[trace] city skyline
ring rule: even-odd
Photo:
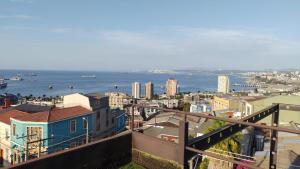
[[[300,52],[298,48],[300,44],[299,23],[297,19],[300,15],[298,9],[299,1],[291,1],[287,3],[276,1],[254,1],[248,2],[230,1],[222,2],[200,1],[192,1],[188,3],[177,1],[155,1],[105,2],[101,1],[79,2],[25,0],[2,0],[0,4],[0,40],[1,60],[0,65],[1,69],[66,70],[109,71],[127,71],[157,69],[186,69],[197,67],[208,69],[229,69],[252,70],[299,68],[298,64]],[[264,62],[260,62],[263,58]]]

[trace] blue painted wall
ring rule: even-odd
[[[88,114],[90,115],[81,116],[66,120],[53,123],[49,123],[48,132],[48,137],[53,139],[49,139],[48,151],[49,153],[62,149],[69,148],[70,144],[73,142],[81,143],[84,137],[85,139],[86,137],[86,129],[83,128],[83,117],[87,117],[88,119],[88,125],[89,135],[91,135],[93,130],[93,123],[92,114]],[[72,133],[70,131],[71,120],[76,120],[76,132]]]
[[[27,131],[27,127],[42,127],[43,133],[43,138],[47,137],[48,136],[48,132],[47,123],[41,123],[27,122],[23,122],[16,120],[12,119],[11,122],[11,131],[13,128],[13,124],[17,125],[16,126],[16,135],[12,135],[14,133],[11,133],[11,135],[12,147],[16,147],[22,151],[24,150],[24,147],[26,147]],[[45,144],[47,147],[48,142],[46,140]]]
[[[51,153],[57,150],[61,150],[69,147],[72,142],[82,143],[83,138],[86,138],[86,129],[83,128],[83,117],[87,117],[88,121],[89,136],[93,130],[93,124],[92,113],[84,116],[80,116],[73,118],[60,121],[47,123],[29,122],[21,122],[17,120],[12,119],[11,126],[16,125],[16,135],[11,137],[12,145],[10,145],[14,148],[20,149],[22,152],[26,146],[27,127],[33,126],[36,127],[42,127],[43,131],[43,139],[50,138],[44,142],[44,146],[48,148],[48,153]],[[70,131],[70,125],[72,120],[76,120],[76,132],[72,133]],[[24,138],[19,138],[22,137]]]
[[[116,112],[116,120],[115,129],[115,133],[117,133],[123,131],[125,127],[126,119],[125,112],[121,110],[117,109],[115,110]]]

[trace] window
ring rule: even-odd
[[[9,133],[8,129],[5,129],[5,140],[8,140],[9,138]]]
[[[114,123],[114,119],[113,117],[111,121],[112,123],[113,125]]]
[[[83,119],[83,129],[87,129],[88,121],[87,117]]]
[[[14,123],[13,126],[12,133],[14,137],[16,134],[16,125]]]
[[[97,111],[97,119],[100,119],[100,111]]]
[[[70,127],[70,131],[71,133],[75,133],[76,131],[76,120],[71,120]]]

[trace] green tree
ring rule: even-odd
[[[220,142],[212,147],[209,151],[215,152],[219,154],[223,154],[228,156],[232,156],[234,159],[234,155],[231,153],[238,153],[238,155],[241,151],[241,143],[242,136],[240,132]],[[206,134],[216,130],[226,125],[226,122],[220,121],[214,121],[214,122],[205,132]],[[205,168],[201,168],[201,166],[204,167],[209,164],[209,160],[204,161],[204,159],[202,163],[201,163],[200,168],[203,169]],[[205,163],[206,164],[202,164],[203,163]],[[220,150],[222,151],[217,151]]]
[[[190,112],[190,103],[184,103],[183,110],[185,112]]]

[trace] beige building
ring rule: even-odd
[[[132,83],[132,94],[133,98],[137,98],[136,99],[140,98],[141,92],[141,84],[139,82],[136,82]]]
[[[166,92],[167,96],[176,96],[176,95],[178,92],[178,83],[176,79],[172,78],[171,78],[167,80],[166,85]]]
[[[273,105],[271,104],[276,103],[291,104],[300,105],[300,96],[294,96],[281,95],[277,96],[273,96],[254,100],[247,100],[243,102],[244,106],[242,106],[242,113],[245,114],[249,115],[253,113],[257,112],[267,107]],[[300,123],[300,112],[291,111],[285,110],[280,110],[280,114],[279,119],[281,125],[288,125],[292,121],[298,123]],[[269,116],[261,121],[261,123],[265,123],[270,124],[271,120],[271,116]]]
[[[152,99],[154,94],[154,86],[152,82],[147,82],[145,85],[145,95],[146,99]]]
[[[218,90],[216,90],[220,93],[225,93],[223,94],[229,93],[230,87],[230,81],[228,76],[224,75],[220,75],[219,77],[218,75]]]
[[[118,92],[108,92],[110,93],[105,93],[105,95],[109,97],[109,105],[110,109],[114,109],[118,108],[122,110],[124,109],[124,101],[127,97],[128,96],[124,93]]]

